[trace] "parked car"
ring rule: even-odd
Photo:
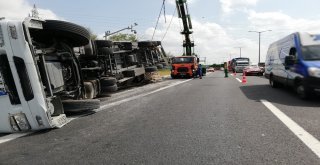
[[[258,65],[250,65],[252,66],[245,67],[243,71],[244,74],[247,75],[257,75],[262,76],[264,72]]]

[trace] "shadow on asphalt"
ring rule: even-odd
[[[243,93],[248,99],[252,100],[259,101],[263,99],[268,100],[269,102],[281,104],[291,106],[312,107],[320,107],[320,97],[319,95],[312,98],[308,100],[304,100],[300,99],[294,91],[290,88],[286,88],[284,87],[275,89],[270,87],[270,85],[251,85],[249,86],[241,86],[240,88]]]

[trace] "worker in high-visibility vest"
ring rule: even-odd
[[[198,66],[197,74],[198,74],[200,79],[202,79],[202,65],[200,63]]]

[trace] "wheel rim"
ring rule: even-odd
[[[305,89],[303,85],[299,85],[297,88],[297,92],[300,97],[304,98],[305,96]]]

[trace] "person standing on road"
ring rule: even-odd
[[[198,74],[200,79],[202,79],[202,65],[200,63],[198,66],[197,74]]]

